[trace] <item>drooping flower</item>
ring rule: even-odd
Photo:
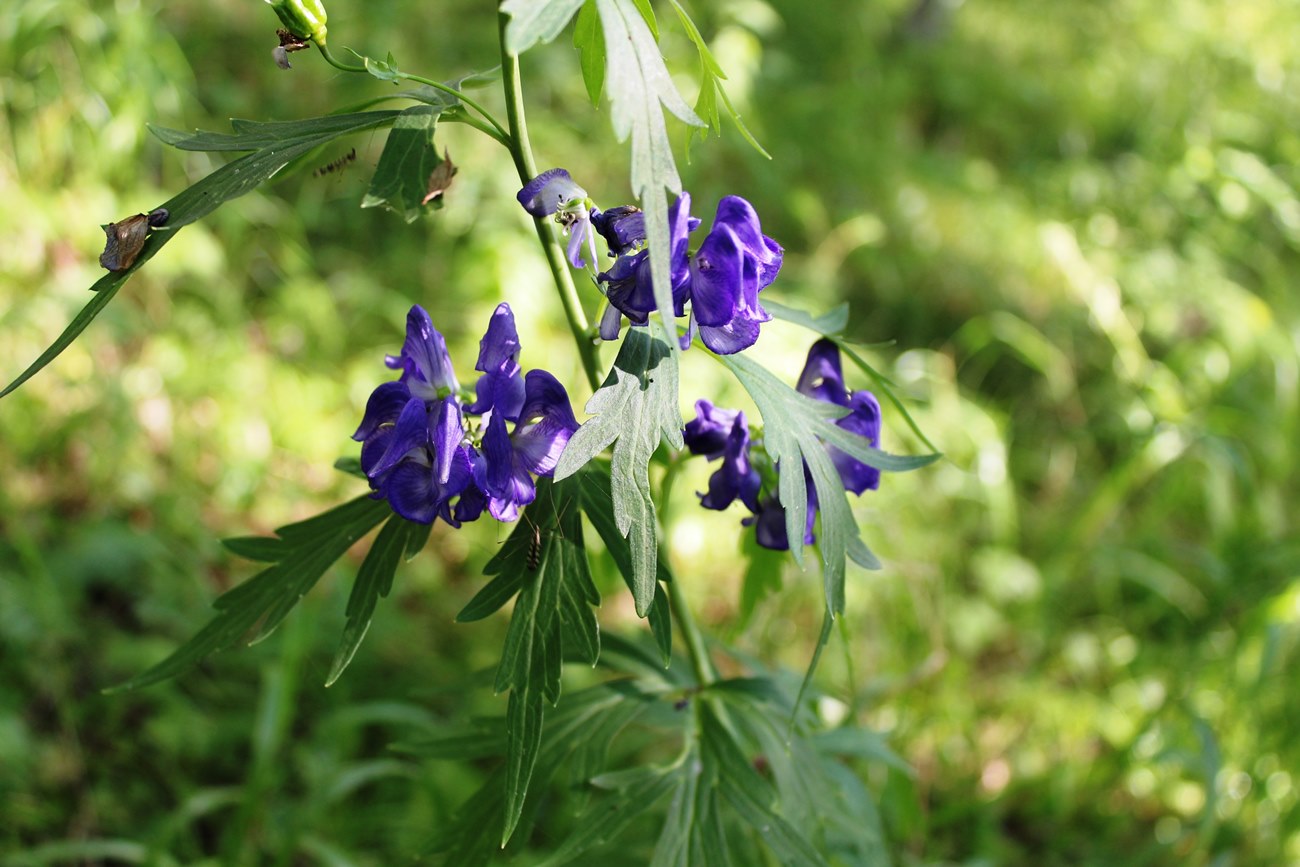
[[[757,215],[751,204],[739,196],[727,196],[720,201],[710,232],[691,261],[690,275],[691,321],[687,334],[689,340],[692,325],[698,325],[700,336],[705,345],[718,354],[733,354],[751,346],[758,338],[760,324],[772,318],[758,301],[758,294],[775,279],[783,260],[783,248],[762,233]]]
[[[755,210],[746,200],[737,196],[726,196],[719,204],[712,227],[694,255],[688,252],[688,238],[701,221],[689,215],[690,196],[684,192],[670,209],[670,273],[675,315],[686,315],[689,304],[690,319],[681,346],[687,347],[697,332],[707,347],[720,354],[731,354],[749,347],[757,340],[760,324],[772,318],[759,303],[758,295],[778,274],[783,258],[782,248],[762,232]],[[621,224],[618,217],[598,220],[597,227],[619,254],[613,266],[597,278],[606,287],[608,302],[635,325],[644,325],[655,308],[648,250],[637,248],[644,243],[644,221],[638,223]],[[607,314],[600,331],[606,340],[617,335],[618,314]]]
[[[603,284],[610,305],[601,321],[600,333],[603,340],[617,339],[622,315],[626,315],[633,325],[647,325],[649,315],[656,310],[649,249],[645,249],[644,220],[627,224],[621,237],[617,233],[620,226],[612,224],[610,229],[621,242],[626,252],[618,257],[611,268],[597,276],[598,283]],[[691,199],[689,193],[683,192],[669,208],[670,252],[669,270],[675,315],[684,315],[684,308],[689,296],[690,259],[688,250],[690,234],[700,225],[700,220],[689,213]]]
[[[575,269],[588,267],[583,258],[584,249],[590,253],[592,267],[596,267],[595,231],[592,226],[593,208],[585,190],[574,181],[566,169],[554,168],[540,174],[527,183],[517,194],[517,199],[527,212],[537,218],[553,215],[569,237],[566,251],[569,262]]]
[[[474,414],[485,414],[493,411],[501,413],[507,420],[517,421],[524,399],[524,382],[518,360],[520,345],[513,315],[508,303],[501,303],[494,311],[487,330],[480,342],[480,353],[475,369],[483,373],[476,384],[476,401],[465,410]]]
[[[683,437],[691,453],[724,458],[718,470],[710,477],[708,494],[701,494],[701,506],[722,510],[738,498],[754,513],[741,522],[754,528],[759,545],[776,550],[789,549],[785,509],[779,501],[776,478],[770,470],[770,461],[760,447],[756,452],[742,411],[717,408],[705,399],[696,402],[696,418],[687,424]],[[881,424],[880,404],[866,389],[850,393],[845,385],[838,346],[832,341],[823,339],[812,345],[796,389],[811,398],[849,408],[849,414],[835,421],[838,426],[865,438],[874,447],[879,447]],[[846,490],[859,494],[879,488],[880,472],[831,445],[825,446]],[[817,493],[806,464],[802,468],[808,503],[804,540],[807,545],[815,541],[813,530],[819,506]],[[761,474],[756,465],[769,468]],[[786,470],[778,465],[776,473]]]
[[[709,460],[721,457],[721,464],[709,479],[707,493],[701,494],[701,504],[705,509],[723,510],[738,498],[754,512],[759,508],[758,497],[761,481],[758,471],[753,468],[749,459],[750,435],[744,412],[718,408],[705,399],[696,401],[697,418],[687,423],[683,439],[691,452],[707,456]]]
[[[475,402],[464,407],[444,341],[422,308],[414,306],[408,316],[406,341],[400,354],[385,361],[390,368],[403,370],[399,380],[380,385],[372,394],[354,438],[362,442],[361,464],[377,497],[386,498],[396,512],[409,520],[427,524],[440,517],[454,527],[476,519],[486,510],[501,521],[518,518],[519,508],[536,498],[532,475],[549,475],[573,431],[578,427],[563,386],[545,371],[535,370],[522,377],[518,359],[520,346],[512,311],[503,303],[495,311],[480,345]],[[481,416],[483,424],[470,425],[470,415]]]
[[[591,218],[593,227],[606,240],[611,256],[620,256],[643,245],[645,240],[644,214],[640,208],[633,206],[621,206],[601,211],[593,211]]]
[[[689,250],[689,236],[701,222],[689,214],[690,196],[684,192],[674,202],[669,211],[669,276],[675,316],[690,316],[680,344],[686,349],[697,334],[709,349],[719,354],[734,354],[755,344],[761,324],[772,318],[759,302],[758,294],[775,280],[783,261],[783,248],[763,233],[756,211],[746,199],[728,195],[719,202],[712,227],[694,255]],[[592,265],[596,262],[594,238],[601,235],[616,261],[596,277],[609,302],[598,327],[602,339],[616,340],[625,315],[634,327],[648,325],[650,315],[657,309],[646,237],[645,214],[630,204],[599,211],[566,170],[556,168],[542,173],[524,186],[517,196],[522,206],[536,218],[554,214],[569,236],[567,255],[574,268],[585,268],[584,253],[590,253]]]
[[[862,390],[850,393],[845,385],[838,345],[828,339],[821,339],[811,347],[797,386],[798,391],[815,399],[849,408],[849,414],[837,420],[836,425],[864,437],[874,447],[879,448],[881,425],[881,411],[878,401],[870,391]],[[869,489],[879,489],[880,471],[853,458],[834,446],[828,446],[829,453],[847,490],[860,494]]]

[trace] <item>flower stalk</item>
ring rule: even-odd
[[[541,218],[534,218],[535,231],[542,246],[590,387],[594,392],[600,385],[598,362],[593,335],[567,264],[564,252],[552,231]],[[503,84],[506,99],[509,146],[521,184],[527,185],[538,173],[532,151],[525,118],[518,58],[506,50],[505,31],[510,16],[502,11],[499,15],[499,35]]]

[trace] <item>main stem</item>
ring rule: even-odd
[[[534,218],[534,225],[549,266],[590,387],[594,392],[600,385],[598,361],[590,327],[583,309],[563,251],[553,232],[542,218]],[[526,185],[538,174],[528,135],[523,104],[518,58],[506,50],[505,36],[508,16],[502,11],[499,15],[499,37],[501,49],[502,73],[507,110],[507,122],[509,129],[509,146],[521,183]]]
[[[549,226],[538,217],[534,222],[539,240],[543,248],[587,377],[593,391],[599,387],[598,364],[591,330],[582,307],[563,251]],[[526,184],[538,174],[529,139],[524,113],[518,58],[506,50],[505,37],[508,15],[499,12],[499,36],[511,153],[522,184]],[[673,617],[681,631],[699,687],[705,687],[717,680],[717,674],[679,582],[667,581],[666,586]],[[673,462],[668,468],[660,487],[661,514],[665,525],[672,485],[679,463]]]
[[[672,612],[686,644],[688,655],[699,686],[705,687],[716,681],[718,676],[704,642],[703,636],[696,623],[680,582],[674,580],[665,582]],[[670,460],[660,484],[659,510],[662,524],[667,527],[672,489],[679,469],[682,465],[683,453]]]

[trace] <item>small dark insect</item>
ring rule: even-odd
[[[532,537],[526,562],[527,569],[534,572],[538,567],[542,550],[542,537],[540,528],[529,520],[529,522],[532,532]]]
[[[689,706],[690,700],[686,697],[685,697],[674,702],[673,706],[675,711],[680,711],[685,709]]]
[[[422,200],[421,204],[426,205],[442,196],[449,187],[458,170],[451,160],[448,151],[444,156],[443,161],[438,164],[429,176],[426,196]]]
[[[523,519],[528,522],[532,535],[529,541],[529,549],[526,561],[526,566],[529,571],[537,571],[544,548],[542,529],[524,513]],[[567,502],[556,517],[555,532],[559,533],[559,523],[563,517],[564,511],[567,507]]]
[[[114,272],[128,270],[136,261],[143,247],[151,228],[163,226],[171,216],[166,208],[158,208],[148,214],[137,214],[118,222],[112,222],[102,226],[106,235],[106,247],[100,258],[100,264],[108,270]]]
[[[305,49],[310,46],[310,41],[299,37],[285,29],[278,29],[276,33],[281,43],[273,49],[272,54],[277,65],[282,69],[290,69],[291,65],[288,58],[289,53]]]
[[[313,176],[318,177],[341,170],[358,158],[354,147],[345,155],[317,169],[313,172]]]

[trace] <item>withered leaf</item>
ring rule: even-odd
[[[429,177],[428,182],[427,192],[420,204],[425,205],[442,196],[449,187],[458,170],[450,158],[449,152],[445,152],[443,160],[434,168]]]
[[[100,258],[101,265],[110,271],[121,271],[129,269],[135,262],[143,247],[151,228],[164,225],[170,217],[169,212],[162,207],[147,214],[142,213],[131,216],[119,222],[112,222],[103,226],[106,236],[106,247]]]

